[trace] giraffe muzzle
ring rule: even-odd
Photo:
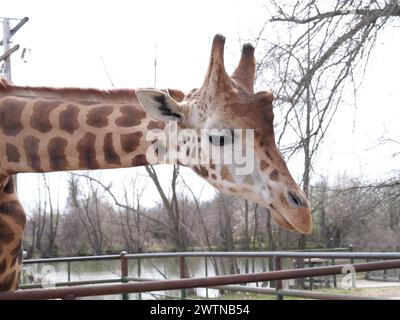
[[[287,230],[294,231],[304,234],[308,234],[312,231],[313,227],[313,223],[310,209],[306,198],[300,195],[293,191],[288,191],[285,200],[281,201],[276,205],[271,204],[269,207],[271,208],[272,215],[276,223],[281,227]]]

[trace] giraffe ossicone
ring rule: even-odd
[[[202,86],[185,94],[178,90],[108,90],[17,86],[0,79],[0,291],[17,289],[21,263],[21,247],[25,223],[25,214],[16,194],[12,177],[15,173],[103,169],[142,166],[152,163],[174,162],[189,166],[200,176],[225,193],[233,194],[257,203],[271,211],[276,222],[283,228],[307,234],[312,230],[312,219],[307,199],[292,177],[275,143],[273,124],[272,93],[266,91],[254,93],[255,60],[253,47],[249,44],[244,45],[240,61],[235,71],[229,77],[224,66],[224,37],[218,34],[213,41],[209,66]]]

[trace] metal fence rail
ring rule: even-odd
[[[351,295],[345,294],[336,294],[320,292],[316,292],[300,290],[284,289],[277,290],[272,288],[252,287],[240,285],[227,285],[225,286],[221,286],[213,287],[214,289],[234,291],[243,292],[247,292],[263,294],[277,295],[291,297],[308,298],[312,299],[329,300],[386,300],[383,298],[371,297]]]
[[[231,251],[229,252],[173,252],[153,253],[131,254],[125,254],[126,259],[146,259],[161,258],[184,257],[239,257],[248,258],[260,257],[303,258],[349,259],[400,259],[400,252],[318,252],[282,251],[239,252]],[[99,256],[69,257],[60,258],[38,259],[34,259],[24,260],[23,264],[69,262],[105,260],[116,260],[120,259],[121,255],[101,255]]]
[[[139,283],[128,283],[101,285],[87,285],[76,287],[63,288],[43,289],[22,290],[14,292],[6,292],[0,293],[0,300],[21,299],[74,299],[79,297],[107,295],[169,290],[189,288],[206,287],[213,287],[218,286],[253,282],[276,281],[276,288],[278,297],[286,292],[282,288],[282,280],[318,276],[323,276],[335,274],[341,274],[345,265],[330,266],[284,270],[256,273],[230,275],[172,280],[150,281]],[[393,257],[398,259],[392,260],[353,264],[355,272],[361,272],[386,269],[400,268],[400,253],[386,253],[382,255],[373,254],[373,256],[382,259]],[[280,267],[282,257],[308,257],[315,253],[283,252],[275,252],[271,253],[258,253],[262,256],[274,255],[275,265]],[[137,255],[132,255],[122,254],[120,258],[122,262],[122,282],[128,281],[127,268],[127,259]],[[153,254],[153,257],[170,256],[200,256],[206,254],[214,257],[216,253],[172,253],[167,254]],[[363,253],[348,253],[345,257],[352,258],[364,257]],[[317,257],[327,257],[327,253],[318,253]],[[220,256],[229,256],[228,253],[217,253]],[[240,256],[250,256],[249,253],[240,253]],[[302,297],[309,297],[305,291]],[[370,253],[367,258],[372,258]],[[298,297],[302,294],[298,292]],[[329,293],[324,296],[328,297]],[[143,255],[138,255],[143,258]],[[335,299],[333,294],[332,299]]]

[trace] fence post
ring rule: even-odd
[[[310,289],[312,292],[313,288],[314,280],[312,276],[310,278]],[[310,258],[309,257],[308,262],[310,268],[313,267],[312,259]]]
[[[68,282],[72,281],[71,280],[71,268],[70,261],[67,262],[68,277]]]
[[[278,291],[281,290],[283,288],[283,284],[282,280],[275,280],[275,284],[276,296],[277,300],[283,300],[283,295]],[[274,259],[274,270],[277,271],[278,271],[282,270],[282,258],[278,256],[275,256]]]
[[[137,263],[138,263],[137,268],[138,268],[137,270],[138,278],[142,277],[141,276],[141,260],[142,259],[138,258]],[[141,300],[142,300],[142,295],[139,291],[138,295],[138,299]]]
[[[349,246],[349,251],[352,252],[354,251],[353,245],[351,243]],[[354,264],[354,260],[352,257],[350,260],[351,265],[352,264]]]
[[[370,276],[370,271],[367,271],[365,275],[365,279],[368,280],[369,280]],[[370,259],[366,259],[367,264],[369,261],[370,263]]]
[[[185,269],[186,271],[185,261],[185,257],[183,256],[179,256],[180,272],[180,278],[182,279],[186,278],[186,274]],[[181,299],[184,300],[186,299],[186,289],[184,288],[182,289],[181,290]]]
[[[387,269],[384,269],[383,272],[383,280],[387,280]],[[384,260],[383,260],[381,261],[386,261]]]
[[[208,275],[208,261],[207,256],[204,257],[205,269],[205,276],[207,279]],[[206,297],[208,300],[209,296],[208,287],[206,287]]]
[[[271,257],[268,257],[268,267],[269,271],[274,271],[274,262],[273,257],[269,256]],[[275,285],[274,281],[269,281],[270,287],[274,287]]]
[[[334,288],[337,288],[337,279],[336,274],[333,274],[333,280]],[[331,259],[332,265],[335,265],[335,258],[333,258]]]
[[[126,251],[122,251],[120,254],[121,272],[121,283],[126,283],[129,281],[127,280],[128,274],[128,260],[126,256],[127,252]],[[122,296],[122,300],[129,300],[129,294],[125,293],[123,293]]]
[[[398,273],[398,277],[400,281],[400,269],[397,269]]]

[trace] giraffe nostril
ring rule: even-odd
[[[301,197],[298,196],[298,195],[291,191],[288,192],[288,197],[291,204],[297,207],[305,207],[304,202]]]

